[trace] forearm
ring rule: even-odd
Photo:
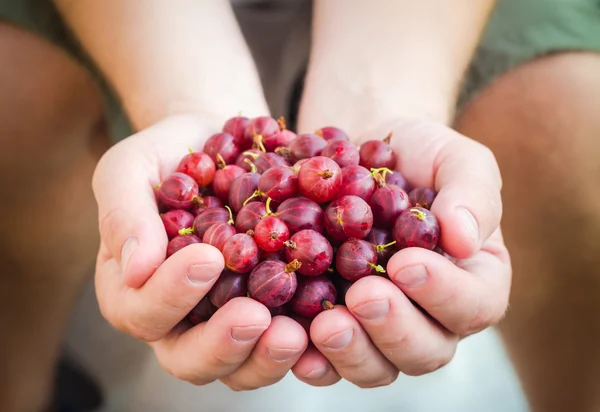
[[[318,110],[311,106],[310,113],[321,113],[321,122],[335,121],[348,123],[347,128],[360,129],[360,123],[384,122],[402,116],[424,117],[446,123],[450,121],[463,75],[470,61],[494,4],[494,0],[469,1],[426,0],[422,1],[398,0],[394,1],[376,0],[367,2],[360,0],[316,0],[314,12],[313,45],[305,94],[305,103],[318,106]],[[361,108],[369,118],[357,119],[352,106]],[[330,91],[340,98],[335,102],[319,99],[319,95],[330,96]]]
[[[115,0],[55,0],[60,11],[80,42],[117,92],[135,128],[141,129],[167,116],[184,113],[196,113],[222,123],[225,116],[231,116],[241,111],[248,116],[262,114],[268,111],[254,64],[227,0],[196,1],[192,0],[146,0],[142,2]]]

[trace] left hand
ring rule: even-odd
[[[346,294],[347,307],[340,306],[317,315],[311,326],[310,334],[314,347],[309,347],[292,370],[300,380],[315,386],[330,385],[343,378],[361,387],[376,387],[391,384],[400,372],[414,376],[432,372],[445,365],[453,358],[459,340],[495,324],[502,318],[507,307],[511,281],[511,266],[509,254],[503,242],[500,226],[502,211],[500,173],[494,157],[489,149],[443,125],[427,121],[398,121],[391,127],[364,136],[356,143],[382,137],[393,129],[392,145],[398,157],[397,169],[414,185],[433,187],[439,192],[432,208],[441,225],[441,248],[459,260],[455,264],[435,252],[418,248],[409,248],[399,251],[390,261],[387,268],[391,281],[383,277],[371,276],[358,280]],[[300,126],[299,132],[312,130]],[[410,301],[418,303],[422,311]]]

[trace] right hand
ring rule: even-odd
[[[98,204],[101,241],[95,276],[96,292],[102,314],[115,328],[146,342],[153,348],[159,362],[166,371],[180,379],[199,385],[219,380],[234,390],[248,390],[270,385],[282,379],[305,351],[308,339],[304,329],[292,319],[280,316],[272,319],[266,307],[250,298],[235,298],[220,309],[209,321],[190,328],[184,327],[181,322],[196,304],[207,294],[224,267],[223,257],[217,249],[205,244],[194,244],[165,259],[168,240],[160,217],[152,188],[173,171],[189,147],[200,151],[206,138],[219,130],[191,116],[179,116],[164,120],[130,137],[111,148],[100,161],[94,174],[93,187]]]

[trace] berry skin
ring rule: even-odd
[[[342,169],[342,182],[338,196],[353,195],[357,196],[368,202],[369,202],[373,194],[377,188],[377,185],[372,172],[361,166],[347,166]]]
[[[277,210],[277,215],[286,225],[292,234],[307,229],[311,229],[317,232],[324,232],[324,213],[320,206],[315,202],[306,198],[298,197],[288,199],[281,203]]]
[[[224,205],[221,200],[214,196],[205,196],[201,197],[199,196],[193,199],[193,205],[191,209],[192,214],[196,216],[204,211],[204,210],[216,207],[223,207]]]
[[[202,152],[191,152],[182,158],[176,170],[178,172],[186,174],[194,179],[200,188],[208,186],[213,180],[216,167],[214,162],[210,157],[210,156]]]
[[[298,181],[300,193],[305,197],[310,199],[318,203],[324,203],[332,200],[337,197],[341,187],[342,175],[340,167],[331,159],[322,156],[318,156],[312,158],[302,165],[298,174]]]
[[[230,270],[237,273],[246,273],[251,271],[259,262],[259,250],[254,239],[249,234],[239,233],[227,240],[227,241],[223,247],[223,255],[225,262],[225,266]]]
[[[418,187],[409,192],[409,199],[412,206],[417,207],[421,207],[426,209],[430,209],[438,193],[433,189],[425,187]]]
[[[208,321],[217,310],[217,309],[211,302],[208,296],[205,296],[190,312],[187,316],[187,319],[194,325],[196,325]]]
[[[177,236],[170,240],[167,246],[167,251],[166,255],[169,257],[183,248],[196,243],[201,243],[201,240],[197,236],[189,234],[183,234]]]
[[[266,216],[259,221],[254,230],[254,238],[259,248],[267,252],[274,252],[283,248],[286,241],[288,241],[290,234],[289,230],[285,224],[280,218],[273,216]]]
[[[250,121],[247,117],[239,116],[228,119],[223,127],[222,132],[229,134],[233,137],[233,142],[237,145],[240,150],[244,150],[248,149],[252,146],[253,140],[251,139],[247,139],[245,135],[245,130]]]
[[[336,256],[336,269],[340,276],[348,280],[353,282],[361,278],[379,273],[385,273],[385,269],[377,264],[377,253],[375,247],[365,240],[351,239],[342,244],[338,250]]]
[[[194,199],[199,195],[199,187],[195,180],[191,177],[182,173],[177,172],[172,174],[163,181],[158,191],[158,199],[166,208],[173,209],[182,209],[186,210],[192,207]]]
[[[329,127],[324,127],[315,131],[315,134],[321,137],[326,141],[339,140],[343,140],[348,141],[350,140],[347,134],[339,128],[335,127],[327,126]]]
[[[203,243],[208,244],[222,251],[223,247],[227,240],[237,233],[235,228],[232,224],[233,221],[223,223],[218,223],[214,224],[207,229],[204,234],[202,240]]]
[[[254,194],[258,187],[258,182],[261,175],[254,172],[250,172],[238,177],[232,184],[230,189],[228,203],[232,209],[236,214],[243,207],[245,202]],[[254,201],[258,201],[261,199],[254,197],[248,201],[250,202]]]
[[[318,276],[314,277],[299,277],[296,292],[289,303],[290,309],[296,314],[305,318],[312,319],[324,310],[333,309],[337,296],[337,292],[332,281],[324,276]]]
[[[322,150],[327,146],[327,141],[320,137],[314,134],[299,134],[290,144],[287,148],[278,148],[275,152],[291,162],[296,162],[303,159],[316,157],[321,155]]]
[[[332,264],[333,258],[333,248],[327,239],[319,233],[312,230],[302,230],[293,235],[285,244],[286,248],[286,260],[291,261],[298,259],[302,265],[298,272],[299,274],[307,276],[317,276],[326,272]]]
[[[218,163],[218,169],[215,173],[212,188],[216,197],[223,201],[227,201],[232,183],[240,176],[246,173],[244,169],[236,165],[227,165],[222,158],[218,155],[219,160]]]
[[[359,152],[356,146],[349,142],[344,140],[333,140],[328,142],[327,146],[322,151],[321,155],[332,159],[342,168],[349,166],[357,166],[359,163]]]
[[[274,260],[259,263],[250,274],[248,280],[248,291],[251,297],[269,308],[279,307],[285,304],[293,297],[297,287],[297,277],[295,272],[301,265],[299,261],[295,260],[289,263]]]
[[[245,132],[245,139],[250,140],[255,148],[264,149],[264,151],[273,151],[277,145],[280,132],[280,128],[278,122],[271,117],[265,116],[261,116],[251,120],[247,126]]]
[[[398,171],[392,171],[392,173],[387,173],[385,176],[385,180],[386,184],[391,185],[396,185],[408,192],[411,190],[411,186],[403,174]]]
[[[253,166],[255,161],[263,152],[257,149],[249,149],[239,154],[236,160],[235,164],[243,169],[247,172],[253,172],[251,164]]]
[[[241,208],[236,217],[235,221],[235,225],[237,232],[241,233],[245,233],[249,231],[254,229],[263,216],[266,216],[267,213],[265,204],[261,202],[250,202]]]
[[[437,246],[440,235],[440,227],[435,215],[425,208],[413,207],[403,212],[397,219],[393,228],[393,235],[396,242],[396,246],[400,249],[411,247],[418,247],[433,250]]]
[[[223,208],[212,208],[206,210],[200,214],[194,219],[193,226],[193,233],[197,235],[200,239],[203,237],[208,229],[215,224],[220,223],[227,223],[230,219],[230,213],[227,209]]]
[[[363,239],[367,236],[371,229],[373,224],[373,215],[371,209],[367,203],[359,197],[355,196],[343,196],[331,202],[325,210],[325,217],[324,221],[326,230],[330,236],[339,241],[345,241],[351,238]]]
[[[396,219],[400,214],[411,206],[408,194],[398,186],[394,185],[384,185],[376,190],[370,200],[369,204],[372,210],[374,218],[374,224],[379,227],[391,227],[394,223]]]
[[[386,229],[374,227],[365,239],[375,247],[377,252],[377,260],[378,264],[385,268],[391,257],[398,251],[390,229]]]
[[[234,273],[228,270],[224,270],[219,277],[209,292],[208,295],[211,302],[215,307],[220,308],[233,298],[246,296],[247,292],[247,281],[248,277],[247,274]]]
[[[273,167],[280,166],[290,166],[289,162],[278,154],[268,152],[270,153],[261,153],[254,161],[258,173],[263,174],[269,169]]]
[[[203,149],[204,153],[210,156],[216,164],[218,161],[217,154],[222,157],[226,164],[233,164],[241,151],[235,143],[232,135],[227,133],[218,133],[211,136],[206,142]]]
[[[289,198],[295,197],[298,191],[298,178],[295,172],[290,167],[284,166],[279,166],[277,167],[273,167],[265,171],[261,176],[258,182],[258,190],[264,197],[269,198],[276,202],[280,203]]]
[[[171,210],[165,213],[160,217],[165,227],[168,239],[172,239],[179,235],[180,230],[188,228],[192,226],[194,219],[194,215],[184,210],[175,210]]]
[[[377,168],[385,168],[393,170],[396,165],[396,157],[390,145],[391,134],[382,140],[370,140],[361,145],[359,150],[360,160],[360,165],[368,169]]]

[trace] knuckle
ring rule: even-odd
[[[355,385],[362,389],[369,389],[373,388],[389,386],[396,381],[399,375],[398,371],[393,372],[386,372],[380,377],[376,379],[361,382],[357,382]]]
[[[236,366],[241,363],[244,359],[239,359],[239,355],[222,353],[223,352],[216,352],[211,354],[210,355],[211,363],[215,368],[222,369],[230,369]]]
[[[155,342],[159,340],[163,337],[163,334],[155,328],[147,324],[143,321],[135,317],[129,317],[122,323],[122,330],[126,333],[139,340],[146,342]]]
[[[487,328],[496,322],[496,318],[499,318],[494,313],[490,304],[486,302],[480,301],[470,321],[463,326],[459,332],[460,335],[465,336],[471,335],[479,332]]]

